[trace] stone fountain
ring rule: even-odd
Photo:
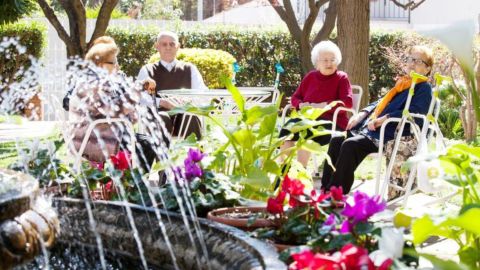
[[[172,245],[172,250],[175,255],[175,264],[173,262],[166,242],[160,231],[159,220],[153,208],[118,202],[97,201],[91,204],[97,232],[101,238],[105,252],[109,258],[121,258],[139,267],[139,251],[134,239],[125,208],[130,206],[144,251],[144,256],[150,269],[175,269],[175,265],[180,269],[286,269],[285,265],[278,259],[278,255],[274,248],[264,242],[251,238],[241,230],[204,219],[187,218],[189,223],[199,222],[201,234],[194,234],[194,239],[189,238],[189,232],[185,225],[185,218],[178,214],[160,210],[166,233]],[[43,255],[48,247],[69,247],[72,251],[89,249],[92,257],[98,256],[96,237],[92,231],[84,201],[79,199],[55,198],[49,205],[40,194],[37,181],[28,175],[0,168],[0,257],[0,269],[8,269],[31,260],[36,256],[44,256],[43,261],[53,254]],[[207,253],[201,252],[200,244],[203,240]],[[28,264],[25,269],[31,269]]]
[[[0,168],[0,269],[7,269],[32,259],[44,249],[52,246],[59,230],[58,221],[56,214],[43,197],[39,196],[39,192],[38,181],[28,175]]]

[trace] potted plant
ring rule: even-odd
[[[173,180],[160,187],[160,193],[162,200],[162,205],[165,209],[173,211],[180,211],[181,205],[184,209],[188,209],[189,203],[193,206],[197,215],[205,217],[208,211],[217,208],[239,205],[241,197],[238,191],[240,187],[229,180],[229,178],[222,174],[213,172],[203,168],[202,161],[206,155],[198,149],[190,148],[184,161],[183,166],[175,167],[173,170],[174,175]]]

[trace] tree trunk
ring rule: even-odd
[[[63,8],[64,8],[69,20],[69,32],[67,32],[58,19],[58,18],[54,11],[46,0],[36,0],[46,17],[55,29],[61,40],[65,43],[67,52],[67,57],[71,57],[78,56],[83,58],[94,40],[99,37],[105,34],[110,18],[112,12],[119,0],[104,0],[100,9],[93,34],[89,42],[86,41],[86,13],[84,3],[82,0],[61,0],[59,1]]]
[[[362,107],[368,104],[369,98],[368,84],[369,76],[369,60],[368,56],[369,46],[369,8],[370,0],[357,0],[353,1],[347,0],[337,0],[337,6],[338,16],[337,21],[338,41],[338,45],[342,53],[342,63],[339,68],[348,73],[351,84],[360,85],[363,89],[363,94],[361,104]]]

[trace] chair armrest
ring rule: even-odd
[[[344,111],[350,112],[354,115],[358,114],[357,113],[353,108],[339,107],[337,109],[336,107],[334,114],[333,113],[332,126],[332,132],[336,130],[336,125],[339,112]]]

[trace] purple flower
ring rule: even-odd
[[[197,163],[193,162],[187,158],[184,162],[185,168],[185,178],[188,180],[190,180],[196,177],[201,177],[203,174],[203,172],[201,168]]]
[[[330,214],[324,223],[323,226],[327,226],[331,227],[331,226],[335,225],[336,218],[334,214]]]
[[[343,221],[340,229],[339,232],[343,234],[351,233],[353,230],[353,226],[350,222],[349,220],[344,220],[346,221]]]
[[[341,214],[349,218],[351,224],[354,225],[360,222],[364,222],[368,220],[371,216],[379,212],[384,210],[386,207],[386,203],[382,200],[380,196],[376,196],[370,197],[366,194],[358,191],[353,194],[353,203],[349,200],[347,200],[345,207]]]
[[[206,154],[204,154],[198,149],[190,148],[187,155],[187,159],[189,159],[193,161],[194,162],[200,162]]]

